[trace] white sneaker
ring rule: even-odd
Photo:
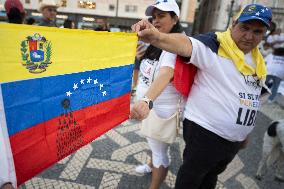
[[[135,171],[138,173],[142,174],[151,173],[152,171],[151,167],[147,164],[143,164],[145,165],[140,165],[135,168]]]

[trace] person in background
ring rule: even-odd
[[[133,71],[132,87],[131,93],[132,97],[134,97],[136,93],[136,89],[137,85],[139,72],[140,66],[140,62],[135,56],[135,59]]]
[[[260,45],[259,47],[262,54],[264,58],[271,54],[273,51],[273,50],[270,45],[270,44],[265,41],[263,41]]]
[[[34,18],[30,17],[27,19],[26,20],[26,24],[29,25],[33,25],[34,24],[36,20]]]
[[[137,46],[135,59],[133,73],[132,91],[132,96],[134,96],[136,92],[136,87],[137,85],[139,72],[141,61],[142,56],[145,54],[146,50],[149,46],[151,44],[145,43],[142,41],[138,41],[138,45]],[[152,17],[149,17],[148,20],[151,24],[152,22]]]
[[[19,24],[23,24],[25,17],[26,14],[22,4],[19,0],[6,0],[4,6],[7,14],[8,22],[10,23]]]
[[[185,142],[185,149],[183,155],[183,162],[178,172],[175,187],[177,189],[215,189],[217,181],[218,175],[223,172],[241,148],[246,145],[248,136],[255,126],[256,117],[260,102],[259,99],[262,87],[266,87],[264,83],[267,74],[265,62],[257,46],[261,41],[270,25],[272,17],[272,9],[259,4],[250,4],[243,9],[240,15],[225,32],[220,32],[204,34],[193,37],[188,37],[182,34],[167,34],[160,32],[152,25],[145,20],[142,20],[132,26],[132,30],[138,33],[140,39],[166,51],[180,55],[187,64],[192,64],[198,68],[185,106],[183,126],[183,135]],[[144,119],[149,113],[149,109],[145,109],[140,111],[137,117]]]
[[[176,59],[176,55],[172,54],[150,45],[147,49],[145,53],[141,53],[141,62],[136,93],[136,98],[137,100],[133,106],[130,113],[130,118],[139,119],[140,111],[147,109],[148,111],[153,107],[153,113],[161,119],[168,119],[183,107],[183,98],[181,94],[177,92],[172,83]],[[136,167],[135,171],[139,173],[148,173],[152,172],[152,176],[151,180],[150,189],[158,189],[166,178],[170,162],[168,152],[170,144],[157,140],[153,138],[147,137],[147,141],[152,153],[151,160],[148,164],[141,165]],[[180,10],[175,0],[169,0],[165,1],[157,0],[154,4],[147,7],[146,12],[146,16],[152,16],[153,21],[152,22],[159,32],[164,33],[182,33],[182,27],[179,21]],[[155,127],[154,121],[152,126]]]
[[[72,20],[68,19],[67,18],[64,22],[63,27],[65,28],[74,29],[75,28],[75,24]]]
[[[135,59],[133,72],[133,76],[132,91],[132,96],[134,96],[136,92],[136,90],[138,79],[139,72],[141,61],[142,56],[144,55],[146,51],[149,46],[150,45],[141,41],[138,41],[138,45],[137,46]]]
[[[0,125],[0,162],[1,166],[0,177],[0,189],[15,189],[12,183],[13,178],[10,176],[12,175],[11,170],[9,167],[11,162],[9,161],[11,160],[2,154],[9,154],[7,146],[7,143],[5,143],[5,132],[1,126],[1,123]],[[19,24],[23,24],[25,16],[26,15],[22,4],[19,0],[6,0],[4,5],[7,15],[9,24],[10,23]]]
[[[57,11],[58,6],[54,0],[43,0],[40,4],[39,8],[39,12],[43,13],[42,14],[42,17],[39,24],[37,25],[41,26],[56,27],[57,27],[56,23],[56,19]]]
[[[97,31],[110,31],[109,28],[108,24],[106,19],[102,18],[97,18],[95,21],[95,26],[94,30]]]
[[[282,80],[284,80],[284,33],[281,33],[281,29],[279,28],[275,25],[276,26],[275,30],[272,34],[268,36],[267,41],[267,43],[271,46],[273,50],[272,54],[268,55],[265,60],[266,60],[267,64],[268,74],[266,82],[267,82],[267,85],[271,85],[271,94],[268,99],[269,103],[273,102],[275,98],[277,95],[278,89]]]

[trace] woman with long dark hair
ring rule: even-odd
[[[176,55],[172,54],[150,45],[141,59],[140,71],[138,81],[136,95],[138,99],[131,110],[131,117],[140,120],[144,118],[143,114],[153,108],[152,112],[162,119],[168,119],[177,112],[178,108],[182,106],[180,102],[181,96],[176,90],[172,84],[176,59]],[[146,137],[152,153],[151,162],[136,167],[136,172],[141,173],[148,173],[152,172],[152,179],[149,189],[158,189],[166,177],[170,163],[168,155],[169,143],[163,142],[154,138]],[[146,10],[146,16],[152,16],[152,23],[160,32],[167,33],[182,33],[182,28],[178,19],[179,13],[179,8],[175,1],[175,0],[162,1],[157,0],[155,4],[150,6]],[[154,121],[151,126],[155,127]]]

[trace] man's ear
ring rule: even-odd
[[[237,20],[233,20],[232,25],[232,27],[235,27],[238,23],[238,21]]]

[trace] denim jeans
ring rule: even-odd
[[[271,80],[273,81],[271,89],[271,93],[273,93],[269,96],[268,100],[273,101],[277,94],[278,89],[281,82],[281,78],[278,77],[273,75],[267,75],[266,81],[268,84]]]

